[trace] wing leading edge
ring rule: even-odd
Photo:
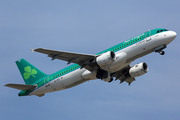
[[[40,48],[36,48],[38,49],[31,49],[33,53],[33,51],[35,51],[40,53],[47,54],[49,58],[50,57],[52,58],[51,60],[57,59],[69,62],[66,64],[74,63],[78,64],[83,68],[85,68],[91,71],[93,71],[94,70],[93,65],[92,67],[89,61],[90,60],[95,57],[97,56],[95,55],[86,54],[76,53],[71,52],[59,51],[46,49]]]

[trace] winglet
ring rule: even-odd
[[[35,49],[31,49],[33,48],[30,49],[32,53],[33,53]]]

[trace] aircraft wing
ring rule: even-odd
[[[130,66],[129,65],[123,69],[112,74],[112,78],[113,77],[117,78],[114,80],[120,80],[120,83],[123,83],[125,81],[130,85],[134,80],[135,82],[135,78],[130,76],[128,76],[126,75],[129,70]]]
[[[71,63],[75,63],[79,64],[82,68],[85,68],[91,71],[93,70],[93,67],[89,64],[89,60],[95,57],[96,55],[85,54],[77,53],[68,52],[60,51],[46,49],[40,48],[36,48],[38,49],[32,49],[32,53],[34,51],[39,52],[45,54],[47,54],[49,58],[50,57],[53,59],[51,60],[58,59],[63,60],[68,62],[68,64]]]

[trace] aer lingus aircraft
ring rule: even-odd
[[[69,66],[51,75],[47,75],[25,60],[23,59],[16,61],[16,63],[23,78],[26,84],[27,85],[21,84],[6,84],[5,86],[21,90],[23,90],[18,94],[19,96],[36,95],[40,97],[47,93],[61,90],[69,88],[85,82],[89,80],[100,79],[107,82],[112,82],[114,77],[116,81],[118,78],[121,83],[125,81],[130,85],[134,81],[136,77],[140,76],[148,72],[148,65],[144,62],[131,66],[130,65],[133,61],[137,59],[150,53],[155,52],[159,53],[161,55],[165,55],[163,49],[165,49],[169,43],[173,41],[176,37],[176,32],[161,28],[159,29],[150,30],[130,39],[123,42],[103,51],[96,54],[96,55],[76,53],[60,51],[46,49],[40,48],[36,49],[32,49],[32,51],[40,52],[41,53],[46,54],[54,60],[55,59],[63,60],[68,62],[68,64],[75,63],[75,64]]]

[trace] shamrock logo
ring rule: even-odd
[[[23,75],[25,80],[26,78],[26,80],[31,76],[35,77],[35,74],[37,74],[37,71],[34,69],[32,69],[32,71],[30,66],[28,66],[24,68],[25,73]]]

